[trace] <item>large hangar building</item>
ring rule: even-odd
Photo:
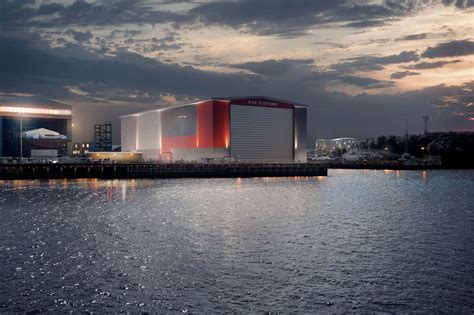
[[[237,161],[258,162],[306,162],[307,122],[307,110],[308,106],[288,101],[267,97],[216,97],[211,99],[188,104],[178,105],[127,115],[121,117],[121,139],[122,151],[141,152],[145,160],[164,160],[171,161],[182,160],[197,161],[210,158],[232,158]]]

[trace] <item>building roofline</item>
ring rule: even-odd
[[[164,110],[197,104],[211,100],[221,100],[230,101],[234,99],[241,99],[250,98],[248,99],[257,98],[266,99],[277,102],[281,102],[291,104],[299,108],[309,108],[309,105],[302,104],[286,100],[265,96],[235,96],[233,97],[213,97],[208,99],[198,100],[193,102],[187,103],[183,103],[171,105],[167,105],[154,109],[119,116],[120,119],[130,117],[137,117],[143,114],[155,112],[160,112]]]
[[[0,99],[0,105],[18,107],[40,107],[52,109],[66,109],[71,110],[72,106],[64,103],[48,99],[37,97],[25,96],[20,97],[15,97]]]
[[[134,117],[139,116],[143,114],[155,112],[160,112],[164,110],[186,106],[198,104],[210,100],[208,99],[204,100],[200,100],[189,103],[182,103],[170,105],[165,105],[158,108],[137,112],[130,114],[119,116],[120,119],[130,117]]]
[[[272,97],[266,96],[227,96],[225,97],[213,97],[210,99],[215,100],[224,100],[243,99],[249,99],[256,98],[267,99],[272,101],[286,103],[294,105],[296,107],[302,107],[307,108],[311,106],[304,104],[291,101]]]
[[[352,137],[339,137],[341,138],[336,138],[330,139],[333,141],[348,140],[356,140],[356,138]]]

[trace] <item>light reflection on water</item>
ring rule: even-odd
[[[0,181],[0,312],[45,311],[65,312],[69,311],[192,312],[204,313],[272,311],[293,312],[342,312],[354,310],[358,312],[472,312],[474,305],[474,248],[473,171],[447,171],[331,170],[327,177],[146,180],[98,180]]]

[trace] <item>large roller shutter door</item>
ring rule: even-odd
[[[293,161],[293,110],[289,109],[251,106],[231,105],[231,140],[230,142],[231,148],[230,152],[232,157],[244,161]]]

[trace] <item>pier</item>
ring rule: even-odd
[[[4,180],[13,179],[64,179],[84,178],[117,179],[158,178],[212,178],[261,177],[306,176],[327,176],[327,166],[323,164],[309,163],[242,163],[202,164],[175,163],[171,164],[147,163],[121,164],[93,164],[89,163],[79,164],[0,164],[0,179]]]

